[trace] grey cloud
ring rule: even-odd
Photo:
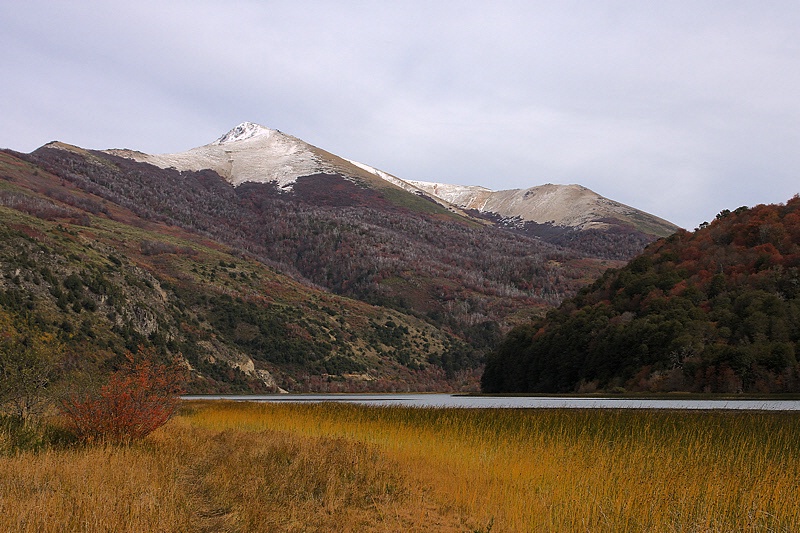
[[[654,213],[690,228],[725,208],[786,200],[797,191],[800,101],[799,41],[795,36],[800,18],[795,2],[694,1],[658,2],[418,2],[209,2],[48,2],[34,0],[0,5],[0,44],[7,53],[2,63],[7,82],[0,86],[0,146],[27,152],[54,138],[90,147],[123,146],[153,152],[179,151],[210,141],[240,121],[251,120],[289,133],[329,150],[411,179],[437,180],[501,188],[526,187],[546,182],[581,183],[604,195]]]

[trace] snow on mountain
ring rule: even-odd
[[[383,171],[362,163],[347,159],[346,161],[359,168],[373,174],[378,177],[403,188],[408,189],[408,182],[403,180]]]
[[[455,204],[432,194],[414,184],[425,182],[417,182],[408,180],[404,180],[386,172],[381,170],[359,162],[351,160],[345,160],[349,163],[383,180],[414,194],[421,194],[426,196],[449,208],[455,207]]]
[[[409,180],[408,183],[416,188],[456,206],[468,209],[475,209],[479,211],[483,211],[487,201],[496,192],[481,186],[468,186],[426,182]]]
[[[272,130],[257,124],[249,122],[243,122],[215,141],[211,144],[217,145],[228,144],[249,139],[261,135],[269,135],[274,132],[281,133],[276,130]]]
[[[475,210],[481,213],[490,213],[506,218],[518,218],[524,221],[583,229],[608,229],[610,219],[629,224],[643,231],[657,235],[669,235],[678,228],[672,223],[602,196],[585,187],[573,184],[569,185],[546,184],[525,189],[515,189],[495,191],[479,186],[466,186],[416,181],[407,182],[430,195],[435,196],[465,210]]]
[[[323,173],[340,175],[349,179],[372,176],[415,194],[423,194],[453,211],[472,210],[502,218],[583,229],[607,229],[612,224],[620,223],[634,227],[646,233],[663,236],[673,232],[678,228],[669,222],[620,203],[607,199],[580,185],[561,185],[547,184],[529,188],[496,191],[480,186],[467,186],[409,180],[404,180],[374,167],[331,154],[290,135],[250,122],[243,122],[212,143],[180,153],[153,155],[127,150],[110,150],[106,152],[165,168],[175,168],[179,170],[195,170],[212,169],[235,186],[245,182],[273,183],[288,191],[299,177]]]
[[[354,165],[411,192],[424,194],[445,205],[463,210],[474,210],[480,213],[497,215],[503,218],[582,229],[606,229],[610,228],[609,219],[614,219],[653,234],[668,235],[678,228],[667,221],[606,198],[581,185],[560,185],[548,184],[525,189],[516,189],[496,191],[480,186],[469,186],[401,179],[366,164],[350,161]]]
[[[152,155],[128,150],[110,150],[106,152],[165,168],[196,171],[206,169],[214,170],[235,186],[245,182],[273,183],[282,188],[290,188],[298,177],[327,172],[334,172],[335,168],[320,155],[320,150],[290,135],[249,122],[243,122],[212,143],[180,153]]]

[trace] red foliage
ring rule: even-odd
[[[60,403],[61,411],[70,427],[81,439],[91,441],[126,442],[142,438],[167,422],[177,409],[185,380],[185,370],[175,363],[167,365],[158,362],[152,349],[140,351],[137,355],[127,354],[128,363],[110,376],[107,383],[95,392],[72,394],[62,399]]]

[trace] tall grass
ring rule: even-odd
[[[284,531],[289,532],[432,531],[457,532],[467,529],[458,517],[426,501],[427,487],[403,478],[397,465],[374,446],[338,438],[299,436],[266,428],[254,431],[206,428],[189,424],[186,416],[181,415],[143,440],[129,445],[92,445],[32,452],[20,452],[0,458],[0,531],[7,532],[151,532],[221,532]]]
[[[128,446],[88,446],[19,453],[0,458],[0,531],[488,531],[797,531],[800,520],[800,417],[794,413],[542,410],[458,410],[370,407],[335,404],[243,404],[219,402],[186,402],[180,415],[139,443]]]
[[[428,485],[437,504],[456,511],[467,524],[494,524],[495,531],[796,531],[800,526],[800,417],[791,413],[546,410],[457,410],[361,407],[346,405],[220,405],[190,416],[191,423],[218,429],[256,430],[270,426],[297,435],[339,437],[376,446],[399,465],[403,476]]]

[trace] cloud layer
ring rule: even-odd
[[[209,142],[240,122],[250,120],[289,133],[342,156],[361,161],[408,179],[481,185],[496,189],[527,187],[544,183],[580,183],[604,195],[661,216],[690,229],[725,208],[784,201],[800,191],[800,38],[800,6],[794,2],[694,1],[650,2],[420,2],[199,1],[153,2],[82,1],[66,3],[31,0],[0,5],[0,42],[5,83],[0,84],[0,146],[26,152],[55,139],[90,148],[126,147],[156,153],[180,151]]]

